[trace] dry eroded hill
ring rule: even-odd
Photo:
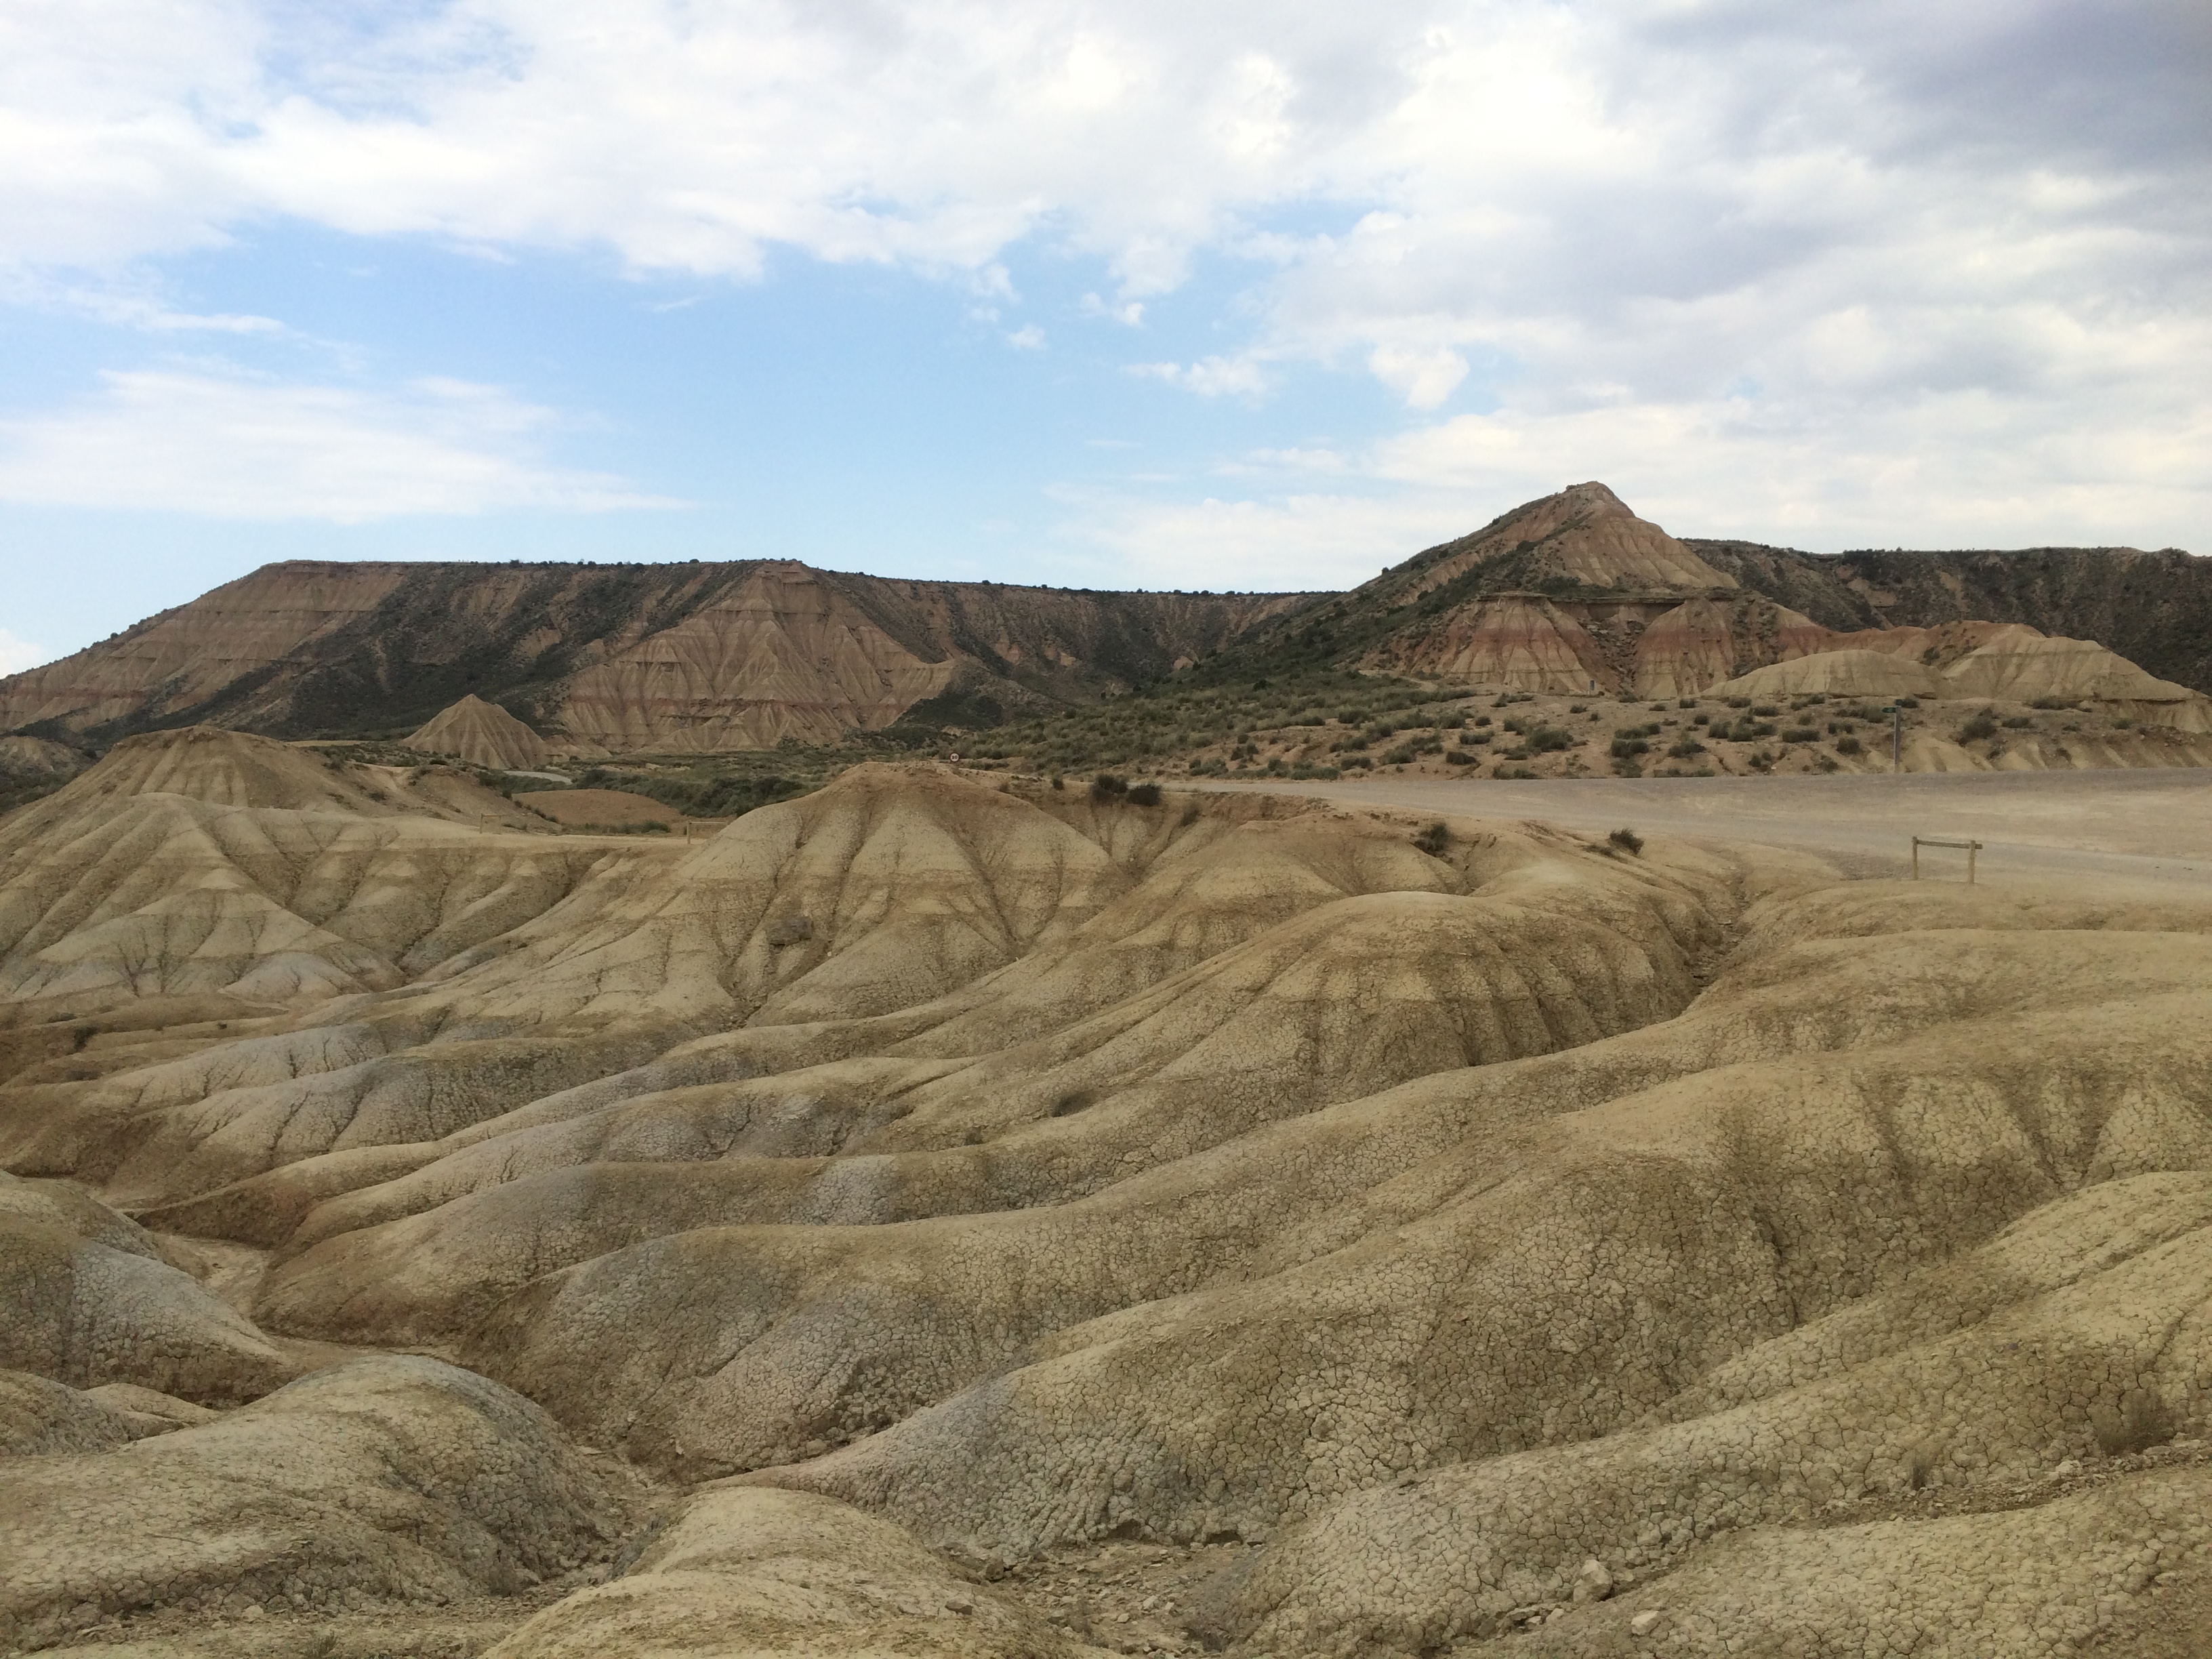
[[[1594,842],[1530,823],[1450,823],[1251,797],[1139,804],[994,787],[937,769],[866,767],[695,846],[519,836],[350,796],[345,777],[252,738],[137,740],[0,830],[0,1642],[126,1654],[1074,1654],[1225,1645],[1242,1652],[2185,1654],[2212,1608],[2212,907],[1856,881],[1771,849]]]
[[[1006,710],[1085,702],[1188,661],[1297,602],[1300,596],[1109,592],[896,580],[816,570],[793,560],[623,566],[293,562],[270,565],[57,662],[0,680],[0,728],[106,741],[129,732],[200,720],[286,737],[404,733],[477,693],[525,711],[575,753],[769,749],[787,737],[821,744],[886,726],[917,706],[960,724],[994,724]]]

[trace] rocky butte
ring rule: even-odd
[[[1012,769],[873,761],[700,836],[554,832],[465,765],[377,763],[242,729],[336,706],[368,617],[423,577],[373,571],[303,580],[289,623],[234,626],[223,659],[186,608],[8,691],[77,738],[199,707],[229,719],[99,738],[100,758],[0,823],[0,1650],[156,1656],[2191,1656],[2212,1628],[2212,893],[2178,860],[2153,884],[1990,872],[1978,886],[1857,874],[1779,842],[1576,831],[1518,817],[1285,793],[1064,786]],[[1072,647],[1121,627],[1130,651],[1268,648],[1269,628],[1343,658],[1535,676],[1828,675],[1830,684],[2087,672],[2081,696],[2166,702],[2101,646],[1932,624],[1902,653],[1778,599],[1583,485],[1342,597],[1047,608],[1011,593],[997,657],[1059,639],[1074,664],[972,683],[990,696],[1073,696],[1107,672]],[[667,707],[696,710],[744,637],[864,639],[821,580],[806,631],[755,599],[804,583],[781,568],[696,580],[687,617],[537,646],[517,596],[486,623],[560,710],[649,665],[663,634],[700,643]],[[440,688],[404,732],[509,765],[622,729],[542,730],[407,669],[394,685]],[[499,568],[489,580],[574,595],[593,578]],[[1832,778],[1834,802],[1953,781]]]

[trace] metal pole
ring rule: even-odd
[[[1902,711],[1900,707],[1893,707],[1893,774],[1901,773],[1901,740]]]
[[[1911,879],[1917,881],[1920,878],[1918,849],[1920,842],[1917,836],[1912,839],[1911,857]]]
[[[1970,842],[1968,848],[1967,872],[1967,881],[1970,885],[1975,884],[1975,867],[1978,843]]]

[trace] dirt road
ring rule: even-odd
[[[1855,876],[1900,876],[1908,870],[1911,836],[1978,839],[1979,878],[2094,879],[2101,891],[2110,883],[2212,890],[2212,773],[2198,769],[2157,769],[2039,773],[1970,773],[1820,777],[1456,781],[1424,779],[1214,784],[1214,787],[1301,794],[1427,812],[1547,821],[1584,831],[1628,826],[1640,832],[1716,841],[1747,841],[1814,851]],[[1954,879],[1963,877],[1963,853],[1923,850],[1923,876]]]

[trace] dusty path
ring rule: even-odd
[[[2196,769],[2148,769],[2053,773],[1978,773],[1771,778],[1536,780],[1526,781],[1386,779],[1319,782],[1212,783],[1202,787],[1310,795],[1368,805],[1514,819],[1540,819],[1587,831],[1631,826],[1641,833],[1769,844],[1815,851],[1856,876],[1896,876],[1908,869],[1911,836],[1971,837],[1984,843],[1978,861],[1982,878],[2094,879],[2160,887],[2212,887],[2212,774]],[[1963,872],[1963,854],[1923,851],[1923,874],[1954,878]]]

